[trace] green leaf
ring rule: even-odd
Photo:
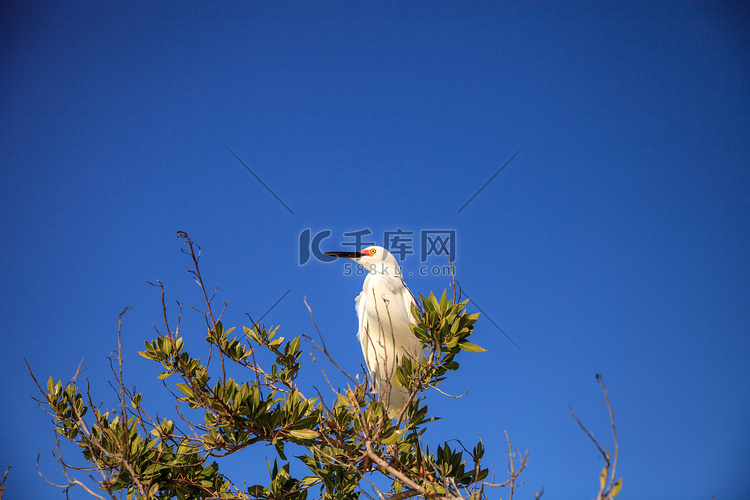
[[[613,487],[609,496],[609,498],[613,499],[620,491],[622,486],[622,477],[615,482],[615,483]]]
[[[454,337],[445,344],[446,348],[451,349],[455,348],[458,345],[459,337]]]
[[[474,459],[477,460],[481,459],[484,455],[484,447],[482,443],[483,442],[479,442],[474,449]]]
[[[608,473],[607,467],[605,466],[602,470],[600,476],[600,490],[603,492],[606,481]]]
[[[313,426],[317,421],[318,417],[314,415],[313,416],[302,418],[293,423],[290,427],[297,429],[305,429]]]
[[[318,477],[314,476],[308,476],[304,478],[300,481],[300,485],[307,486],[312,485],[317,483],[321,480]]]
[[[143,394],[139,393],[132,398],[131,405],[134,409],[138,409],[137,408],[140,403],[142,399],[142,395]]]
[[[302,440],[311,440],[316,438],[320,435],[317,431],[310,429],[299,429],[295,430],[289,430],[288,433],[291,437]]]
[[[279,456],[282,460],[287,460],[287,458],[284,452],[284,444],[282,441],[278,441],[274,443],[273,443]],[[274,471],[276,470],[276,462],[274,458]],[[276,474],[276,472],[273,472],[272,475],[274,478]]]
[[[171,371],[166,371],[160,374],[159,374],[157,378],[160,380],[163,380],[169,377],[172,373]]]
[[[176,385],[179,390],[186,396],[189,398],[193,398],[194,396],[193,392],[189,385],[184,383],[177,383]]]
[[[483,348],[477,345],[467,341],[463,341],[458,344],[458,345],[462,350],[470,352],[486,352],[486,349]]]
[[[389,436],[381,439],[381,444],[388,446],[393,444],[407,432],[408,432],[408,429],[402,429],[394,432]]]

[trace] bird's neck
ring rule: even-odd
[[[401,279],[402,277],[402,272],[400,266],[394,262],[383,261],[375,264],[371,264],[368,268],[363,266],[369,277],[379,276],[382,277],[391,277]]]

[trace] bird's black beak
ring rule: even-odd
[[[325,255],[342,258],[349,258],[351,259],[363,257],[362,253],[357,251],[353,252],[341,251],[335,251],[333,252],[324,252],[324,256]]]

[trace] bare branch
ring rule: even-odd
[[[311,308],[307,302],[305,297],[303,297],[303,301],[305,305],[308,310],[315,329],[321,342],[321,346],[318,345],[314,340],[310,339],[314,346],[323,353],[334,366],[355,385],[359,384],[344,370],[340,366],[333,358],[329,353],[326,347],[325,342],[318,326],[316,322]]]
[[[602,448],[593,435],[582,423],[573,412],[572,407],[570,409],[571,414],[581,428],[589,437],[595,445],[604,459],[605,465],[600,475],[600,488],[597,496],[597,500],[612,500],[619,492],[621,485],[621,479],[616,482],[616,468],[619,452],[619,448],[613,412],[605,385],[601,374],[596,374],[596,379],[601,386],[605,396],[605,401],[609,412],[611,425],[614,439],[614,452],[613,456]]]
[[[8,466],[5,471],[2,481],[0,483],[0,500],[2,500],[4,491],[5,489],[5,484],[8,474],[8,473],[12,466]]]
[[[619,453],[619,448],[613,410],[610,403],[607,390],[605,386],[603,378],[601,374],[597,374],[596,377],[600,384],[604,393],[606,404],[608,408],[614,440],[614,452],[612,468],[608,488],[611,492],[615,479],[616,475],[617,462]]]

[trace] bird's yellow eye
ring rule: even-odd
[[[371,256],[375,255],[376,251],[376,249],[370,249],[368,252],[370,256]]]

